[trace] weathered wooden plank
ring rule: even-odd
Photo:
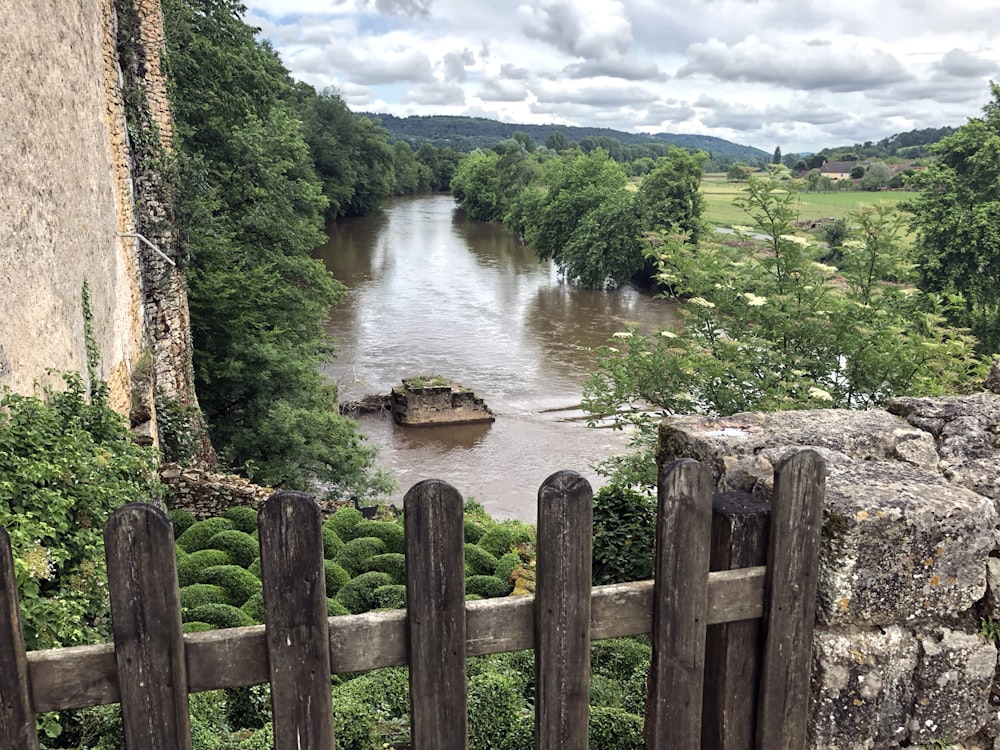
[[[267,649],[270,677],[275,747],[284,750],[334,750],[333,718],[329,675],[330,653],[320,510],[311,496],[295,492],[278,492],[265,502],[258,516]]]
[[[655,586],[652,636],[653,652],[649,683],[644,733],[648,748],[697,748],[700,741],[706,631],[711,524],[712,481],[710,472],[696,461],[681,459],[661,467],[658,482],[658,515],[654,572]]]
[[[589,483],[576,472],[561,471],[547,478],[538,492],[537,555],[535,604],[535,750],[573,750],[587,746],[589,708],[592,545],[593,532],[592,517],[593,494]]]
[[[462,496],[453,486],[438,480],[425,480],[413,486],[404,497],[405,541],[411,719],[411,740],[415,750],[463,749],[467,747],[466,628],[464,598],[464,529]]]
[[[704,703],[702,717],[702,747],[720,750],[753,750],[755,741],[756,699],[762,653],[761,624],[759,618],[709,626],[707,631]],[[743,492],[730,492],[713,497],[712,542],[710,567],[714,571],[764,565],[767,555],[767,535],[770,507],[767,502]]]
[[[815,618],[818,577],[818,560],[825,481],[825,461],[814,450],[801,450],[776,467],[772,504],[767,581],[765,587],[765,643],[758,702],[757,747],[761,750],[800,750],[806,746],[810,685],[811,650]]]
[[[27,656],[33,705],[37,711],[77,708],[119,702],[113,644],[31,651]],[[184,634],[189,692],[265,683],[269,680],[264,625]],[[329,620],[331,672],[339,674],[407,664],[405,610],[334,617]],[[533,595],[466,602],[467,637],[466,654],[471,656],[534,648]],[[591,638],[595,640],[649,633],[652,627],[653,581],[597,586],[592,589]],[[762,617],[765,567],[710,573],[707,622],[711,624]]]
[[[17,583],[14,574],[12,548],[7,531],[0,525],[0,676],[0,747],[12,750],[36,750],[38,743],[33,707],[30,699],[28,666],[20,618]]]
[[[150,503],[130,503],[113,512],[104,527],[105,552],[121,707],[126,747],[132,750],[183,750],[191,747],[185,662],[172,525],[164,513]]]

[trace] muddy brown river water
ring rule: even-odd
[[[398,503],[407,489],[422,478],[439,478],[452,483],[465,497],[474,497],[496,516],[534,520],[537,488],[548,475],[563,468],[579,471],[596,486],[601,482],[591,466],[602,458],[626,451],[626,435],[609,429],[588,428],[579,409],[582,384],[594,369],[595,357],[588,349],[603,344],[629,321],[651,330],[675,318],[673,306],[634,289],[594,292],[563,282],[550,262],[542,262],[505,227],[469,220],[448,194],[392,200],[376,215],[337,222],[328,227],[329,242],[315,252],[348,290],[345,301],[335,309],[328,328],[338,343],[337,357],[324,368],[324,374],[338,384],[342,401],[387,391],[404,377],[439,373],[474,389],[498,415],[493,425],[397,427],[388,416],[369,415],[359,418],[363,433],[380,448],[380,462],[391,469],[401,485],[393,500]]]

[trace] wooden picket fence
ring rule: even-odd
[[[130,504],[114,512],[104,528],[114,643],[26,652],[22,636],[9,538],[0,527],[0,749],[37,749],[35,713],[120,702],[127,749],[191,748],[187,695],[198,691],[270,683],[276,749],[334,749],[330,675],[409,664],[412,746],[417,750],[438,750],[467,747],[466,658],[471,656],[534,648],[536,661],[535,748],[577,750],[587,747],[591,640],[650,633],[652,645],[645,724],[646,747],[659,749],[776,750],[805,748],[810,666],[825,469],[819,454],[805,449],[778,466],[770,508],[744,495],[715,496],[709,470],[687,458],[660,468],[654,581],[591,587],[592,490],[576,472],[558,472],[547,479],[538,492],[537,587],[535,595],[465,602],[463,497],[449,484],[432,479],[415,485],[404,498],[407,609],[328,618],[325,593],[320,511],[313,500],[299,493],[280,492],[264,504],[258,517],[266,625],[182,634],[172,525],[161,511],[147,504]]]

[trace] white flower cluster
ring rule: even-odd
[[[759,307],[764,305],[767,301],[766,297],[761,296],[751,293],[745,293],[743,296],[745,297],[749,306],[754,307]]]

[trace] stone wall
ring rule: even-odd
[[[172,123],[160,61],[164,29],[158,0],[31,0],[0,3],[0,87],[4,92],[4,106],[0,108],[0,304],[0,385],[30,394],[38,383],[59,384],[49,370],[87,373],[82,290],[86,283],[91,295],[93,339],[99,354],[97,376],[108,382],[112,407],[145,422],[146,433],[155,440],[153,384],[187,404],[194,402],[186,299],[182,274],[128,234],[142,233],[170,254],[172,220],[169,195],[151,152],[166,153],[172,141]]]
[[[685,417],[668,420],[661,429],[660,458],[694,457],[711,468],[720,491],[741,490],[769,500],[775,463],[801,446],[815,448],[828,462],[817,624],[814,647],[811,747],[826,750],[853,750],[931,745],[992,748],[1000,732],[997,644],[978,634],[981,617],[1000,616],[1000,545],[998,539],[1000,397],[986,394],[946,399],[894,399],[885,411],[862,412],[827,410],[735,415],[724,419]]]
[[[160,468],[160,479],[168,487],[167,507],[187,510],[199,520],[222,515],[230,506],[245,506],[257,509],[275,491],[271,488],[256,485],[237,475],[219,474],[204,470],[182,467],[176,464],[166,464]]]

